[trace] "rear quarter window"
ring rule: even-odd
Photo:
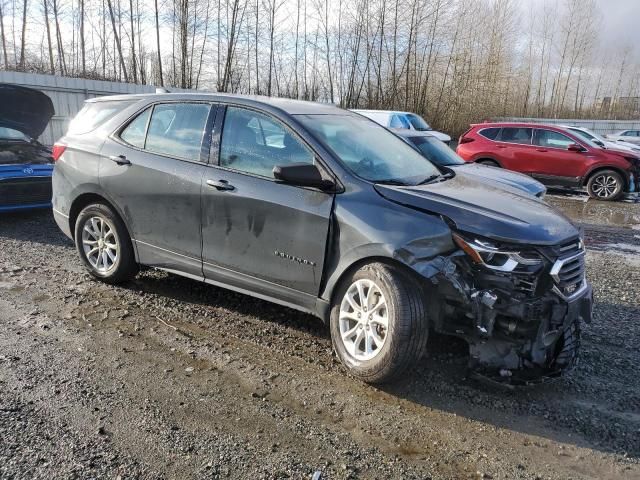
[[[70,123],[67,132],[70,134],[84,134],[92,131],[110,119],[118,113],[134,103],[133,101],[101,101],[86,103]]]
[[[482,136],[490,140],[495,140],[500,132],[500,128],[492,127],[494,128],[487,128],[481,129],[478,133]]]

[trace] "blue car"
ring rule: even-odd
[[[37,141],[55,112],[51,99],[41,91],[10,84],[0,84],[0,212],[37,208],[46,208],[51,206],[51,179],[54,163],[51,150]]]

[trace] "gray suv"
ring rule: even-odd
[[[557,376],[571,368],[577,359],[581,321],[591,321],[591,288],[585,277],[584,247],[577,228],[547,204],[519,189],[480,180],[462,170],[436,166],[391,132],[364,117],[329,105],[281,99],[210,94],[158,94],[108,97],[89,100],[54,149],[53,202],[56,223],[75,242],[80,258],[94,276],[108,283],[126,282],[144,264],[311,313],[329,324],[335,353],[353,375],[372,383],[392,380],[424,354],[430,330],[463,338],[470,345],[470,367],[475,374],[500,382],[527,383]]]

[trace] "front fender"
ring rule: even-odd
[[[387,200],[380,196],[374,191],[367,194],[353,192],[337,195],[334,211],[325,267],[324,281],[320,296],[324,300],[330,302],[335,290],[344,274],[368,260],[373,261],[387,260],[391,262],[400,263],[426,278],[432,276],[429,269],[430,261],[439,256],[455,250],[449,226],[440,216],[427,214]]]

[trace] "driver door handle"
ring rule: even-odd
[[[229,191],[234,190],[235,187],[233,185],[229,184],[227,180],[216,180],[208,179],[206,182],[208,186],[215,188],[220,191]]]
[[[109,159],[119,165],[127,165],[127,166],[131,165],[131,162],[127,159],[125,155],[111,155],[113,156],[109,156]]]
[[[536,151],[541,152],[547,152],[548,150],[543,148],[539,148],[537,149],[536,150]]]

